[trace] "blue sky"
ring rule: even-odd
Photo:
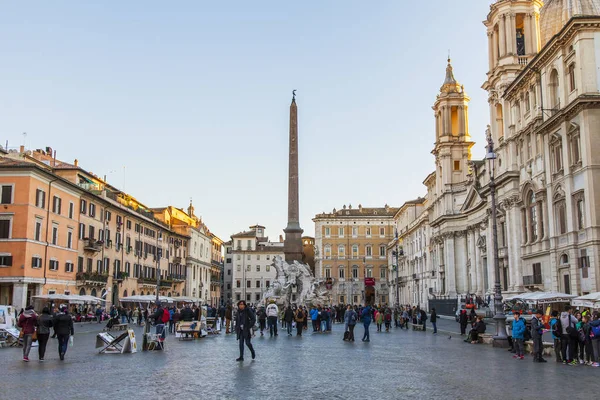
[[[378,1],[315,1],[273,1],[189,1],[169,2],[155,1],[101,2],[61,1],[3,2],[0,6],[0,142],[16,148],[25,141],[27,148],[54,147],[60,160],[79,160],[81,165],[152,207],[170,204],[185,208],[192,197],[197,211],[213,232],[224,238],[257,222],[265,225],[270,236],[277,237],[286,225],[288,117],[292,89],[296,89],[299,112],[300,198],[301,225],[310,236],[314,233],[313,215],[349,204],[368,206],[399,205],[426,192],[422,180],[435,168],[431,152],[434,140],[433,103],[444,78],[447,54],[450,48],[455,74],[470,96],[470,129],[475,142],[474,157],[483,157],[484,131],[489,119],[486,93],[480,88],[487,72],[487,39],[483,22],[489,10],[490,0]]]

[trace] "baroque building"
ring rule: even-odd
[[[599,204],[600,191],[596,190],[600,160],[595,138],[600,130],[600,77],[596,72],[600,66],[600,0],[520,0],[496,0],[490,7],[490,12],[484,22],[488,34],[489,70],[483,87],[489,94],[490,124],[487,135],[495,144],[496,159],[493,167],[496,185],[500,284],[505,295],[534,290],[552,290],[575,294],[584,294],[600,290]],[[404,254],[399,259],[399,278],[390,277],[390,283],[400,287],[400,300],[427,307],[429,300],[474,294],[485,296],[493,291],[495,276],[492,235],[489,175],[491,166],[488,160],[471,160],[470,151],[473,145],[468,130],[468,99],[463,88],[456,82],[450,62],[447,67],[446,78],[434,105],[436,141],[433,152],[436,168],[424,181],[427,191],[420,216],[403,223],[405,205],[395,218]],[[427,246],[415,247],[415,240],[426,235]],[[394,270],[394,258],[389,258],[390,271]],[[397,241],[391,241],[387,246],[392,249]]]

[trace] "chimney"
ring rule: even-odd
[[[74,166],[77,167],[78,167],[78,159],[75,159],[74,162]]]
[[[25,152],[25,146],[23,145],[21,145],[19,149],[19,153],[22,154]]]

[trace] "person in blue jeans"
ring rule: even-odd
[[[436,309],[434,308],[432,308],[430,316],[430,320],[432,324],[433,328],[433,334],[437,334],[437,316]]]
[[[362,310],[362,320],[364,328],[364,334],[362,340],[364,342],[370,342],[369,327],[371,323],[372,319],[372,310],[369,304]]]

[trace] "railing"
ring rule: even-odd
[[[100,274],[97,272],[80,272],[76,274],[76,280],[81,281],[89,281],[106,283],[108,279],[108,275]]]
[[[101,251],[101,248],[103,244],[103,242],[99,241],[94,240],[96,239],[86,239],[84,243],[84,251],[92,251],[97,252]]]
[[[524,66],[526,66],[529,62],[531,57],[527,56],[518,56],[518,64]]]
[[[119,271],[115,274],[114,278],[118,280],[123,280],[129,277],[129,274],[127,272]]]
[[[540,274],[535,274],[537,275],[533,275],[523,276],[523,283],[525,286],[538,285],[542,285],[543,283],[542,275]]]
[[[80,182],[79,184],[78,182],[78,186],[87,191],[95,192],[99,192],[103,190],[103,185],[95,183]]]

